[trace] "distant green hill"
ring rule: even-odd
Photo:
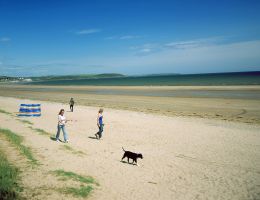
[[[63,80],[73,80],[90,79],[107,78],[114,78],[125,77],[125,75],[114,73],[106,73],[102,74],[89,74],[77,75],[73,75],[55,76],[49,76],[35,77],[31,77],[29,78],[33,80],[31,81],[46,81]]]
[[[0,82],[4,83],[7,82],[29,82],[34,81],[32,82],[47,81],[72,80],[92,79],[107,78],[118,78],[125,77],[125,75],[114,73],[105,73],[103,74],[91,74],[75,75],[71,75],[57,76],[53,75],[49,76],[33,77],[16,77],[4,76],[0,76]]]
[[[28,80],[22,77],[14,77],[4,76],[0,76],[0,82],[16,82],[23,81]]]

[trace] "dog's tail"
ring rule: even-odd
[[[122,146],[123,151],[125,151],[123,147]]]

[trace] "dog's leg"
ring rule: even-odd
[[[125,157],[126,157],[125,154],[124,154],[121,160],[122,162]]]
[[[129,162],[129,156],[128,158],[128,164]]]

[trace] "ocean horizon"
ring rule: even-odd
[[[50,80],[41,80],[40,78],[36,81],[27,82],[22,84],[37,85],[69,85],[82,86],[86,85],[99,86],[212,86],[249,85],[260,85],[260,71],[255,71],[251,72],[238,72],[218,73],[196,74],[166,74],[159,75],[129,76],[108,77],[92,78],[77,78],[80,76],[75,76],[69,79],[64,77],[64,79],[60,76],[55,77]]]

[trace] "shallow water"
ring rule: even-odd
[[[210,86],[221,85],[260,85],[260,72],[239,72],[235,73],[225,73],[203,74],[181,75],[167,75],[145,76],[135,76],[137,77],[132,76],[116,78],[105,78],[91,79],[69,80],[62,80],[40,81],[27,83],[25,84],[42,85],[94,85],[99,86],[97,85],[108,86],[195,86],[206,85]]]

